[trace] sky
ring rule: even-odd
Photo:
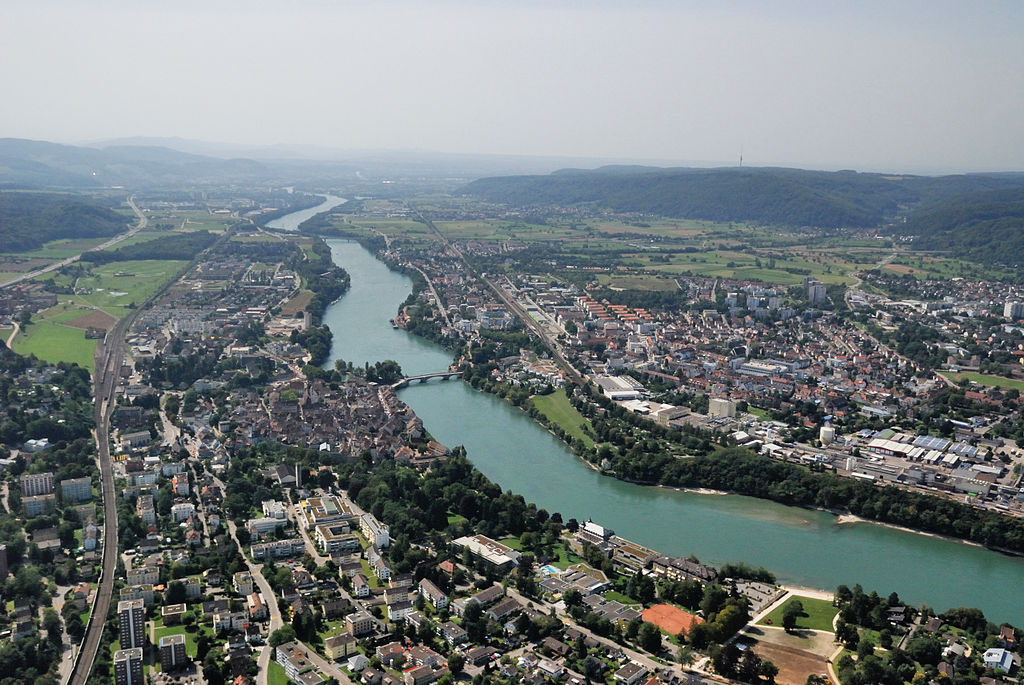
[[[126,1],[0,0],[0,136],[74,143],[132,136],[163,136],[252,145],[298,144],[340,148],[563,156],[725,164],[780,165],[809,168],[931,172],[1024,169],[1024,3],[938,0],[777,1],[605,0],[136,0]]]

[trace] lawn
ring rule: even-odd
[[[618,601],[623,604],[632,605],[638,605],[641,603],[629,596],[614,590],[609,590],[602,595],[608,600],[613,600]]]
[[[499,539],[500,543],[508,547],[517,551],[522,551],[523,549],[521,542],[519,538],[514,536]]]
[[[379,582],[369,563],[366,559],[360,559],[363,574],[371,588],[376,588],[379,586]]]
[[[291,682],[285,672],[284,668],[274,661],[270,661],[268,668],[268,685],[291,685]]]
[[[317,632],[322,641],[323,640],[339,635],[347,631],[347,623],[343,620],[337,620],[335,621],[325,621],[325,630]]]
[[[548,395],[535,396],[531,399],[533,406],[551,422],[562,428],[570,437],[580,440],[589,448],[594,448],[594,441],[586,434],[581,426],[585,425],[589,427],[589,421],[584,417],[572,406],[567,397],[565,391],[560,389]]]
[[[195,632],[187,632],[184,625],[175,625],[177,626],[162,627],[158,626],[155,630],[155,642],[158,647],[161,638],[168,636],[180,634],[184,634],[186,638],[186,652],[189,657],[194,658],[197,656],[197,646],[196,639],[199,634],[204,628],[200,626],[200,630]]]
[[[467,518],[458,514],[450,514],[447,518],[448,525],[459,524],[469,521]]]
[[[969,381],[983,385],[1007,389],[1016,389],[1020,391],[1024,391],[1024,381],[1017,380],[1006,378],[999,376],[989,375],[973,372],[964,372],[955,374],[949,373],[942,373],[943,376],[956,382],[965,378]]]
[[[548,562],[552,565],[564,570],[568,568],[569,566],[583,562],[583,560],[570,551],[568,551],[565,547],[560,545],[555,547],[554,550],[558,555],[558,559],[554,561]]]
[[[759,625],[770,625],[781,627],[785,607],[795,600],[799,600],[803,605],[806,616],[800,617],[797,621],[797,628],[833,632],[833,619],[838,613],[838,608],[832,605],[831,601],[802,596],[794,596],[776,608],[760,621]]]

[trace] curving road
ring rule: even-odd
[[[138,218],[137,224],[126,232],[118,235],[86,251],[92,252],[106,249],[136,234],[148,225],[148,219],[134,203],[134,196],[130,196],[126,201]],[[47,266],[21,275],[10,281],[0,284],[0,289],[10,287],[22,282],[32,279],[40,275],[51,272],[78,261],[86,253],[81,253],[51,264]]]

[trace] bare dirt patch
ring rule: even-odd
[[[901,275],[910,274],[914,274],[919,271],[913,267],[901,264],[894,264],[890,263],[883,266],[883,270],[889,271]]]
[[[305,310],[312,298],[313,293],[309,291],[302,291],[284,304],[281,309],[281,316],[294,316],[299,312]]]
[[[8,258],[0,260],[0,270],[4,271],[21,273],[31,271],[42,268],[51,264],[54,260],[49,259],[8,257]]]
[[[774,663],[779,668],[779,673],[776,678],[777,685],[805,685],[808,676],[812,674],[822,674],[827,673],[827,662],[826,658],[814,653],[787,646],[763,642],[756,642],[753,646],[754,651],[757,655]]]
[[[116,324],[117,320],[116,318],[100,310],[94,310],[67,322],[68,326],[84,329],[93,328],[108,330]]]

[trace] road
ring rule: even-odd
[[[262,567],[256,564],[246,555],[243,547],[237,537],[237,529],[234,521],[229,518],[227,522],[229,532],[245,562],[249,571],[262,594],[269,613],[270,619],[268,634],[272,633],[283,626],[284,622],[278,607],[277,597],[262,573]],[[352,682],[342,671],[328,662],[307,645],[302,644],[311,662],[325,674],[337,679],[339,683],[348,684]],[[267,685],[268,680],[270,657],[273,650],[270,646],[264,646],[258,658],[258,663],[257,685]],[[226,485],[218,479],[214,479],[224,492]]]
[[[237,537],[237,526],[231,518],[225,517],[229,533],[246,564],[248,570],[263,596],[269,615],[269,624],[268,635],[281,628],[284,624],[278,605],[276,596],[271,587],[263,575],[261,567],[250,560]],[[270,646],[264,646],[257,661],[259,670],[257,676],[257,685],[267,685],[271,650]],[[220,487],[222,492],[226,492],[226,485],[215,477],[214,482]]]
[[[6,345],[9,349],[13,349],[13,343],[20,330],[20,323],[15,322],[11,332],[6,341]]]
[[[660,663],[648,655],[632,649],[627,646],[597,635],[582,625],[575,622],[564,610],[564,604],[554,605],[541,600],[530,599],[520,594],[513,587],[506,587],[506,593],[520,602],[523,606],[532,605],[537,606],[546,613],[554,608],[558,617],[566,625],[574,628],[607,648],[610,652],[621,651],[632,660],[648,669],[652,674],[659,673],[667,669],[679,677],[682,682],[688,685],[717,685],[721,683],[738,683],[738,682],[699,670],[684,668],[676,663]]]
[[[439,296],[429,276],[418,266],[413,267],[422,274],[437,306],[440,313],[448,327],[451,327],[451,321],[445,308],[443,302]]]
[[[148,225],[148,219],[138,208],[134,202],[134,196],[130,196],[127,202],[138,218],[137,224],[125,233],[120,234],[109,240],[86,251],[91,252],[103,250],[113,246],[136,234]],[[0,289],[10,287],[22,282],[32,279],[40,275],[51,272],[78,261],[84,253],[80,253],[51,264],[45,267],[24,274],[12,280],[0,285]]]

